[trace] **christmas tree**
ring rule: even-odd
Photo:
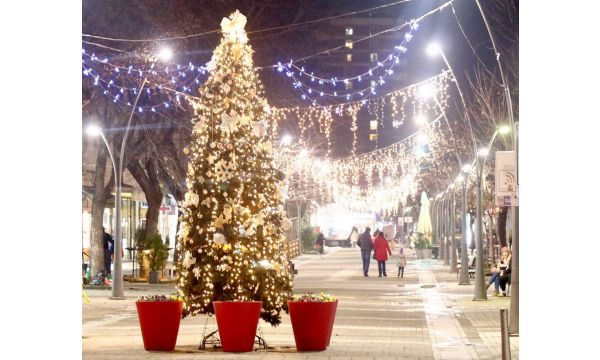
[[[202,313],[214,314],[213,301],[262,301],[261,318],[275,326],[279,324],[282,310],[287,311],[287,301],[292,292],[292,282],[284,249],[284,230],[289,229],[291,222],[285,215],[281,191],[284,187],[284,175],[273,167],[271,143],[268,138],[265,117],[269,112],[269,106],[263,95],[263,88],[253,67],[252,52],[244,28],[247,19],[237,11],[221,22],[223,36],[208,65],[209,77],[200,89],[201,100],[194,103],[195,114],[191,145],[183,151],[188,157],[187,192],[181,205],[180,230],[178,237],[179,258],[177,263],[178,277],[177,289],[184,300],[184,316]]]

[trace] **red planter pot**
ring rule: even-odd
[[[144,344],[144,349],[148,351],[171,351],[175,348],[183,307],[183,302],[179,301],[152,302],[144,301],[137,301],[136,306]]]
[[[333,302],[302,302],[288,301],[289,311],[292,324],[297,351],[324,351],[329,345],[337,307],[338,299]]]
[[[221,345],[224,352],[249,352],[253,350],[258,321],[262,305],[262,301],[240,302],[229,302],[213,301]]]

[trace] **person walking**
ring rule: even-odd
[[[358,229],[354,226],[353,225],[349,238],[350,244],[351,242],[351,247],[354,247],[358,244],[356,244],[359,237]]]
[[[104,261],[104,267],[106,275],[111,275],[111,264],[112,256],[114,252],[114,241],[111,235],[106,232],[103,226],[103,239]]]
[[[371,253],[373,249],[373,244],[370,233],[371,228],[366,227],[364,232],[360,235],[357,241],[357,245],[361,248],[361,255],[363,266],[363,273],[364,277],[368,277],[368,272],[370,263]]]
[[[388,242],[383,233],[384,232],[379,232],[373,242],[374,250],[375,251],[374,256],[377,261],[378,265],[379,277],[387,277],[386,268],[386,262],[388,259],[388,254],[391,255],[392,253]]]
[[[398,268],[398,277],[404,278],[403,277],[404,269],[406,265],[406,255],[404,254],[403,247],[400,247],[399,255]]]
[[[323,254],[324,250],[323,251],[324,243],[324,236],[322,232],[320,232],[317,238],[315,243],[319,248],[320,255],[321,254]]]

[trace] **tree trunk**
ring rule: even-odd
[[[96,168],[94,182],[94,195],[92,201],[92,207],[91,212],[92,222],[90,249],[90,258],[93,277],[104,268],[103,230],[102,232],[103,222],[103,217],[104,209],[114,183],[114,174],[112,170],[109,182],[105,187],[104,183],[106,174],[106,168],[108,157],[108,153],[104,145],[99,142],[96,163]]]
[[[490,220],[488,229],[489,229],[488,233],[488,237],[489,247],[488,246],[490,260],[492,265],[496,264],[495,257],[495,246],[493,238],[493,232],[495,228],[494,223],[493,217],[492,213],[488,212],[488,216]]]
[[[153,160],[149,159],[145,164],[145,168],[136,160],[130,162],[127,168],[140,186],[144,192],[149,207],[146,216],[146,224],[145,233],[146,237],[152,236],[158,233],[158,221],[160,208],[162,201],[162,192],[157,174],[157,170]]]
[[[500,243],[501,247],[503,247],[507,246],[506,228],[506,224],[508,212],[509,207],[500,207],[500,212],[498,218],[497,229]]]
[[[158,233],[158,221],[161,203],[156,201],[150,202],[149,200],[148,205],[148,209],[146,213],[146,236],[149,237],[154,235]]]
[[[102,229],[103,223],[103,214],[106,200],[102,201],[95,195],[92,200],[91,221],[92,230],[91,228],[90,256],[92,275],[95,275],[104,269],[104,253],[102,239],[103,241],[103,233]]]

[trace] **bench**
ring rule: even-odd
[[[476,261],[476,257],[472,257],[472,259],[469,263],[468,269],[468,273],[470,278],[474,278],[475,272]],[[461,266],[461,264],[458,264],[457,267],[457,279],[458,277],[460,272]]]

